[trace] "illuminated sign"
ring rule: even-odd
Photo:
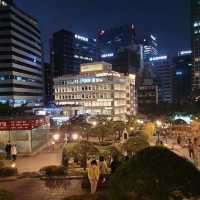
[[[153,39],[155,42],[156,38],[156,37],[152,35],[150,36],[152,40]]]
[[[9,5],[5,2],[6,1],[1,0],[0,1],[0,5],[5,6]]]
[[[181,52],[178,54],[183,55],[191,54],[193,52],[190,50],[186,50],[188,51],[179,51]]]
[[[89,65],[81,65],[81,70],[82,74],[84,72],[102,71],[104,69],[103,64],[93,64]]]
[[[36,119],[20,120],[6,120],[0,121],[0,131],[17,130],[31,130],[42,125],[46,123],[46,122],[45,118],[36,118]]]
[[[113,57],[114,55],[114,53],[107,53],[109,54],[105,54],[101,55],[101,58]]]
[[[179,71],[178,72],[177,70],[176,75],[179,76],[183,75],[183,72]]]
[[[80,56],[78,55],[74,55],[74,58],[80,59],[84,60],[93,61],[93,59],[89,57]]]
[[[156,61],[165,60],[169,57],[165,56],[160,56],[156,57],[152,57],[148,60],[151,61]]]
[[[90,40],[86,37],[75,34],[75,38],[83,41],[88,42]]]

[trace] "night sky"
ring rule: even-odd
[[[158,39],[161,54],[166,54],[173,55],[176,51],[190,48],[190,19],[189,0],[110,0],[15,0],[18,6],[38,20],[40,24],[45,50],[45,60],[48,61],[49,47],[48,43],[52,33],[61,29],[65,28],[84,36],[95,37],[97,28],[101,26],[105,27],[109,27],[132,23],[135,25],[136,30],[138,37],[144,33],[153,33]]]

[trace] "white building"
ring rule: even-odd
[[[81,71],[79,75],[65,75],[54,79],[54,88],[55,100],[56,104],[68,107],[69,105],[78,107],[77,113],[81,114],[98,115],[103,115],[111,117],[115,120],[125,120],[127,115],[132,115],[136,113],[135,81],[135,75],[131,74],[128,76],[119,73],[112,70],[112,65],[108,63],[102,62],[94,62],[96,63],[82,64],[81,67]]]

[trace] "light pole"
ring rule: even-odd
[[[162,125],[162,122],[159,120],[157,120],[156,123],[156,128],[157,138],[157,142],[160,142],[160,129]]]

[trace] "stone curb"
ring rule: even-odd
[[[52,179],[57,180],[78,180],[83,179],[86,177],[84,176],[54,176],[50,177],[42,176],[38,175],[39,176],[31,177],[26,176],[28,177],[19,176],[3,177],[0,178],[0,182],[15,181],[19,179],[33,179],[48,180],[54,180]]]

